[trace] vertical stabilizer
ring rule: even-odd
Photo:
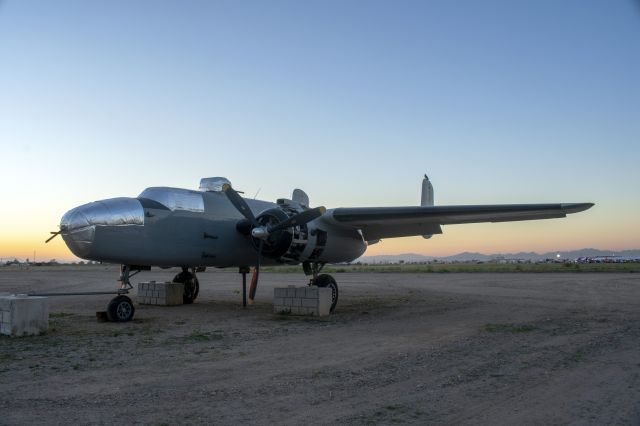
[[[427,175],[425,173],[422,183],[421,206],[434,206],[434,196],[433,187]]]
[[[421,202],[421,206],[434,206],[434,194],[433,187],[427,175],[425,173],[422,183]],[[428,239],[432,237],[432,235],[423,235],[423,238]]]

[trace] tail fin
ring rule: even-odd
[[[434,206],[434,196],[433,187],[427,175],[425,173],[422,183],[421,206]]]
[[[426,173],[422,182],[421,206],[434,206],[434,194],[433,187]],[[423,238],[428,239],[432,237],[432,235],[423,235]]]

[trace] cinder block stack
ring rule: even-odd
[[[280,313],[298,315],[326,316],[330,314],[330,309],[332,300],[332,291],[328,288],[321,288],[314,286],[301,287],[289,286],[290,287],[275,288],[274,293],[273,304],[275,313]]]
[[[167,306],[183,304],[183,299],[184,285],[180,283],[160,282],[151,281],[138,283],[138,288],[137,299],[139,304],[158,305]]]
[[[47,297],[38,297],[23,295],[2,295],[0,298],[0,334],[12,336],[23,336],[38,335],[48,330],[49,309]]]

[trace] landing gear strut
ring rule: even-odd
[[[180,283],[184,284],[183,303],[186,304],[190,304],[194,302],[198,295],[199,291],[199,283],[197,278],[195,274],[195,268],[192,268],[191,273],[187,267],[182,267],[182,272],[176,275],[173,279],[172,283]]]
[[[303,269],[306,275],[312,275],[312,278],[309,283],[310,287],[314,285],[324,289],[326,287],[332,289],[332,302],[330,312],[334,311],[337,305],[339,292],[337,283],[331,275],[327,274],[319,274],[324,266],[324,263],[319,263],[303,262]]]

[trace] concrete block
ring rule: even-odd
[[[48,298],[44,297],[32,297],[24,295],[12,295],[0,297],[0,310],[2,310],[2,321],[0,324],[0,333],[12,336],[18,336],[37,335],[45,332],[48,328],[48,321],[49,313]]]
[[[161,282],[150,281],[150,282],[138,284],[138,291],[137,298],[139,303],[144,304],[160,305],[164,306],[179,305],[183,303],[183,297],[184,285],[179,283]]]
[[[12,295],[8,295],[0,297],[0,311],[10,311],[11,309],[11,304],[12,306],[11,299]]]
[[[290,306],[280,305],[275,305],[274,303],[274,313],[281,314],[287,314],[291,312],[291,308]]]
[[[165,296],[167,305],[179,305],[183,303],[184,285],[179,283],[167,283],[165,287],[166,292]]]
[[[320,316],[326,316],[330,314],[330,310],[332,302],[332,290],[329,288],[318,288],[318,301],[317,310],[318,308],[317,315]]]
[[[318,302],[318,300],[316,299],[310,299],[304,298],[306,299],[301,299],[301,306],[303,307],[307,307],[314,308],[317,306]]]
[[[330,314],[331,300],[332,293],[331,289],[312,286],[296,287],[290,286],[285,288],[282,287],[274,289],[274,299],[273,297],[274,312],[279,312],[288,309],[292,315],[308,315],[325,316]]]

